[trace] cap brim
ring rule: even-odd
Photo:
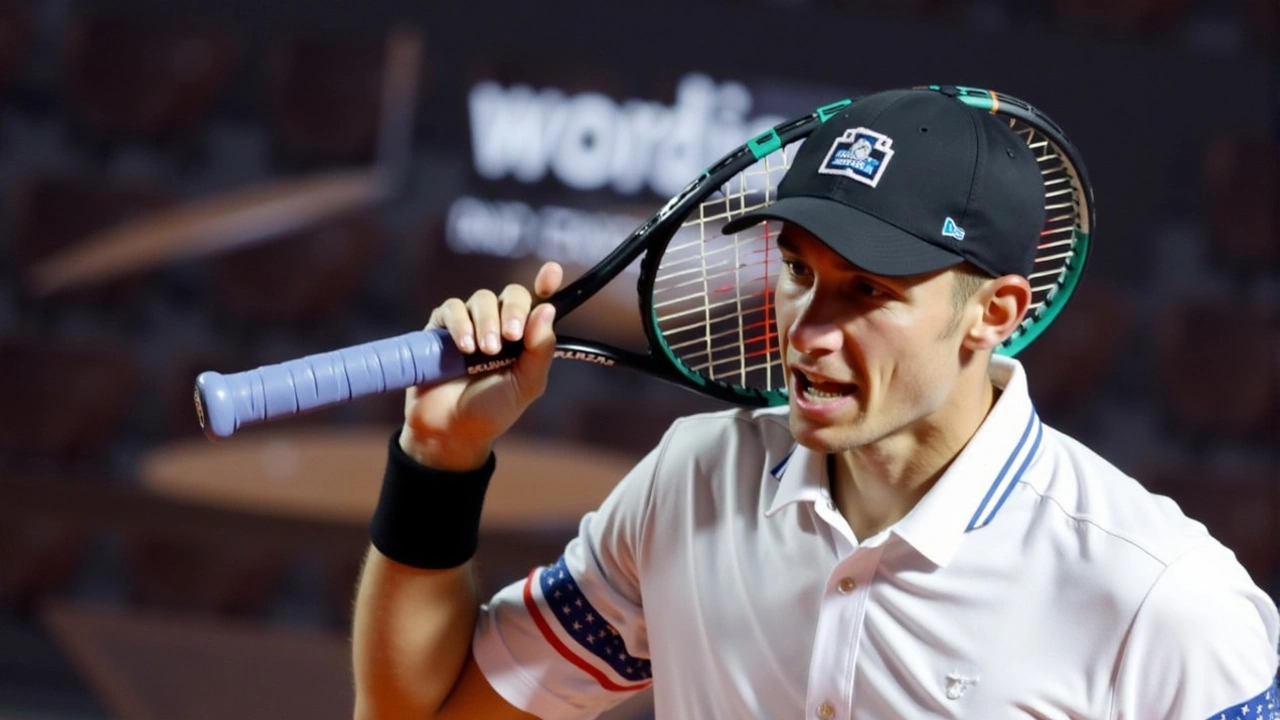
[[[960,255],[939,247],[866,213],[825,198],[797,196],[779,200],[767,207],[735,219],[724,226],[724,234],[733,234],[766,220],[781,220],[803,228],[851,263],[873,274],[888,276],[904,276],[934,272],[964,262]]]

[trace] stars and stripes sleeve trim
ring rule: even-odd
[[[650,687],[652,674],[650,660],[631,656],[627,651],[623,639],[582,593],[562,557],[554,565],[532,571],[526,579],[522,593],[525,606],[542,637],[561,657],[590,676],[604,689],[613,692],[633,692]],[[547,618],[548,614],[554,619],[555,625]]]

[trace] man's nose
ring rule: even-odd
[[[796,316],[787,330],[788,342],[795,351],[808,355],[818,355],[838,351],[843,341],[842,336],[841,318],[825,303],[811,301]]]

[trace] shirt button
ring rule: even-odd
[[[839,580],[837,586],[839,592],[843,594],[849,594],[855,589],[856,583],[851,577],[844,577]]]
[[[816,716],[822,720],[829,720],[835,716],[835,708],[828,702],[823,702],[817,709]]]

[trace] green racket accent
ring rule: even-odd
[[[818,108],[815,112],[820,122],[824,123],[844,108],[851,104],[851,99],[843,99]]]
[[[986,89],[961,86],[954,86],[954,90],[958,91],[957,99],[974,108],[988,112],[994,112],[999,108],[995,93]],[[930,84],[929,89],[940,92],[944,90],[942,86]]]
[[[756,159],[761,159],[778,149],[783,145],[781,139],[775,129],[771,129],[749,140],[746,144]]]

